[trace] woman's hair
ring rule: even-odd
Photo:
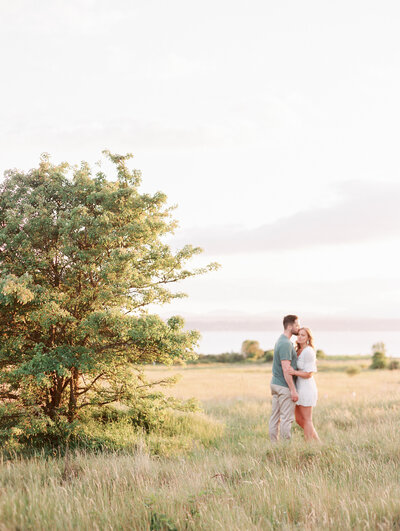
[[[312,333],[310,329],[306,327],[301,327],[299,330],[300,333],[300,330],[305,330],[307,334],[308,338],[308,346],[311,346],[314,350],[315,348],[314,343],[314,339]],[[296,343],[296,351],[297,351],[301,348],[297,340]]]

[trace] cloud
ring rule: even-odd
[[[76,35],[93,36],[101,35],[112,26],[118,26],[130,15],[137,10],[136,6],[132,6],[131,2],[124,0],[117,5],[108,5],[104,2],[96,0],[71,0],[67,3],[60,0],[45,0],[35,5],[27,1],[8,3],[2,11],[2,33],[23,36],[39,36],[39,38],[72,34]]]
[[[25,123],[23,127],[0,127],[0,138],[5,142],[14,143],[37,139],[43,144],[51,138],[52,144],[72,145],[85,143],[85,145],[102,145],[107,144],[107,139],[112,139],[113,144],[129,143],[137,148],[170,149],[175,148],[184,149],[209,145],[219,145],[224,142],[224,131],[210,125],[189,127],[181,126],[170,127],[156,122],[137,122],[110,120],[65,124],[55,124],[47,120],[40,124]]]
[[[217,274],[216,277],[190,279],[182,289],[189,294],[189,299],[179,300],[172,304],[173,312],[187,314],[197,313],[196,319],[203,313],[207,323],[214,316],[216,321],[225,320],[229,317],[236,317],[232,312],[252,311],[262,314],[268,312],[272,315],[290,313],[297,313],[314,315],[326,315],[357,318],[372,317],[376,319],[389,317],[399,319],[398,303],[400,292],[398,277],[379,279],[370,276],[363,278],[351,277],[344,279],[315,280],[294,274],[292,278],[279,278],[274,275],[268,278],[261,278],[249,271],[247,277],[224,278]],[[219,309],[220,315],[209,316],[210,308]]]
[[[395,238],[400,235],[400,184],[391,182],[373,182],[349,181],[335,185],[340,198],[334,205],[314,208],[281,218],[274,222],[250,229],[238,226],[214,226],[188,229],[181,231],[178,244],[190,241],[202,246],[206,254],[231,254],[264,252],[280,250],[293,250],[318,246],[347,244]],[[266,200],[266,210],[269,202]]]
[[[281,327],[281,316],[251,315],[242,314],[234,317],[229,315],[225,316],[222,315],[217,318],[211,315],[189,315],[185,316],[185,327],[188,329],[198,329],[202,332],[211,331],[264,331],[279,330]],[[390,318],[354,318],[333,317],[329,315],[319,316],[308,315],[306,320],[301,317],[301,324],[305,323],[314,331],[349,331],[353,332],[360,331],[396,331],[399,329],[400,319]]]
[[[144,149],[170,149],[184,150],[188,149],[219,148],[251,141],[256,131],[255,127],[238,122],[234,126],[227,123],[213,121],[189,124],[181,123],[163,123],[159,121],[132,120],[102,117],[98,120],[79,121],[67,116],[67,111],[62,109],[56,121],[53,117],[43,117],[39,120],[31,119],[20,120],[12,125],[0,124],[0,143],[4,145],[37,144],[39,153],[44,150],[38,145],[82,146],[108,146],[111,138],[113,145],[125,145],[134,146],[135,150]]]

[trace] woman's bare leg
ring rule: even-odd
[[[316,431],[313,424],[312,417],[312,406],[297,406],[300,410],[301,415],[304,421],[304,436],[307,441],[311,440],[315,440],[319,441],[320,440]]]
[[[303,417],[301,413],[300,406],[297,406],[296,404],[295,411],[295,419],[297,424],[303,429],[304,429],[304,421]]]

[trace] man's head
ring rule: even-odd
[[[288,315],[284,317],[283,321],[283,325],[285,332],[288,332],[293,335],[297,335],[300,329],[300,325],[298,321],[298,316],[294,315]]]

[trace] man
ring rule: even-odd
[[[291,426],[294,419],[295,407],[298,397],[293,376],[288,373],[290,366],[297,370],[297,353],[290,339],[292,335],[297,335],[299,331],[300,327],[297,315],[286,315],[283,320],[284,332],[278,339],[275,345],[272,372],[271,388],[272,398],[272,410],[269,425],[269,432],[271,441],[276,442],[278,438],[279,423],[280,425],[280,434],[282,439],[290,439],[291,435]]]

